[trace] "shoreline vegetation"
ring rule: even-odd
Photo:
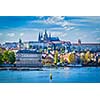
[[[62,53],[59,53],[58,50],[55,50],[54,54],[46,53],[45,52],[42,56],[41,63],[40,65],[36,64],[35,65],[33,64],[16,64],[16,56],[14,52],[8,51],[7,50],[3,52],[0,58],[1,59],[0,62],[0,70],[8,70],[23,71],[42,71],[44,67],[45,68],[62,68],[60,67],[64,68],[67,67],[71,68],[72,66],[72,68],[77,67],[75,68],[88,67],[100,67],[100,55],[99,55],[96,53],[92,53],[89,51],[79,53],[81,52],[74,52],[64,53],[66,52]]]

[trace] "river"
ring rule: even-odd
[[[43,68],[43,71],[14,71],[8,70],[0,71],[0,83],[99,83],[100,81],[100,67],[86,67],[74,68],[70,68],[67,67],[63,68],[57,68],[59,69],[53,68]],[[52,80],[50,80],[50,72],[52,75]]]

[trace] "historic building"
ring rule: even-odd
[[[72,45],[74,49],[74,50],[78,51],[82,51],[89,50],[92,52],[100,52],[100,43],[81,43],[81,40],[78,40],[78,43],[73,43]]]
[[[80,47],[81,51],[88,50],[92,51],[93,52],[100,52],[100,43],[82,43]],[[77,45],[76,44],[76,46],[77,46]]]
[[[33,66],[37,67],[38,66],[42,66],[42,61],[41,63],[42,58],[42,54],[38,52],[30,50],[19,50],[18,52],[17,50],[16,57],[16,66],[20,66],[18,67],[23,66],[27,66],[27,67],[29,66],[33,67]]]
[[[48,35],[47,30],[45,30],[44,34],[39,32],[38,39],[38,41],[29,41],[29,48],[32,49],[30,48],[34,49],[34,48],[38,49],[43,48],[41,49],[47,48],[50,42],[53,42],[51,43],[56,42],[60,42],[60,39],[57,37],[52,37],[50,32]]]
[[[52,37],[50,32],[48,35],[47,31],[46,29],[44,35],[43,33],[39,33],[38,40],[38,42],[47,42],[60,41],[59,37]]]
[[[3,48],[10,49],[17,48],[18,44],[17,42],[5,42],[2,46]]]

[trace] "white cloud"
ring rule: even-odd
[[[25,33],[20,33],[20,36],[23,36],[24,34]]]
[[[84,23],[89,23],[91,24],[90,25],[96,24],[100,24],[100,16],[82,16],[79,18],[83,18],[81,19],[75,19],[71,21],[74,23],[75,23],[79,22],[80,24],[81,25],[85,25],[83,24],[88,25],[89,25],[90,24],[86,24]]]
[[[64,17],[60,16],[53,16],[49,17],[46,21],[47,23],[54,24],[61,24],[61,23],[64,19]]]
[[[74,27],[66,27],[65,25],[64,29],[66,29],[68,31],[76,28]]]
[[[74,25],[76,24],[70,22],[66,20],[64,20],[64,16],[51,16],[53,17],[49,17],[45,22],[48,24],[54,24],[62,26],[64,28],[65,26],[69,26]]]
[[[16,36],[15,35],[15,33],[8,33],[7,36],[12,37]]]
[[[44,20],[38,20],[29,22],[31,23],[35,23],[33,22],[37,23],[41,23],[48,24],[58,25],[64,30],[68,30],[72,29],[72,26],[75,26],[80,24],[73,23],[67,20],[64,20],[65,17],[63,16],[51,16],[49,17],[48,18]],[[70,29],[68,28],[71,27]]]
[[[62,35],[64,33],[60,32],[51,32],[51,35],[54,36],[58,36],[58,37]]]

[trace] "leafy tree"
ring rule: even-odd
[[[54,54],[54,64],[56,65],[58,62],[58,51],[56,50]]]
[[[2,58],[5,63],[9,63],[13,64],[15,61],[15,53],[11,51],[6,50],[5,52],[4,50],[3,58]]]
[[[15,53],[11,51],[9,51],[9,55],[8,59],[11,64],[13,64],[15,61]]]
[[[3,62],[3,56],[0,52],[0,64],[4,63]]]
[[[68,63],[74,63],[75,61],[75,54],[73,53],[69,53],[68,56]]]
[[[85,55],[85,62],[87,63],[91,61],[91,55],[90,51],[87,51]]]
[[[7,49],[5,52],[4,50],[3,57],[3,61],[6,63],[10,62],[9,61],[9,51]]]

